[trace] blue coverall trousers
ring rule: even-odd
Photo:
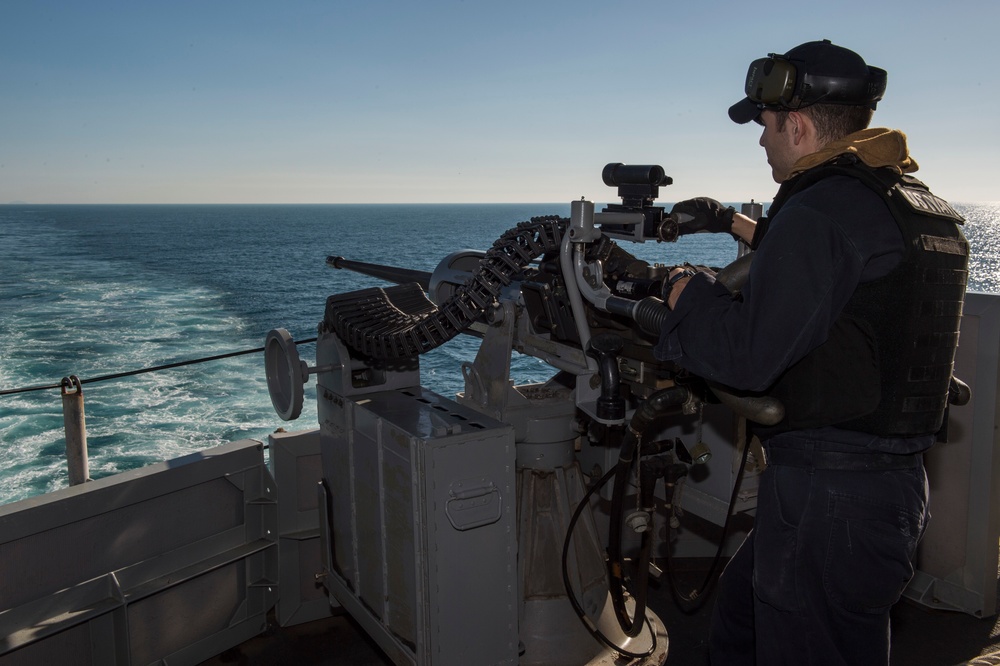
[[[820,443],[803,447],[802,439],[783,447],[780,435],[764,443],[768,464],[761,477],[754,528],[723,572],[712,622],[710,649],[712,666],[778,666],[789,665],[886,666],[889,662],[889,612],[913,574],[912,560],[927,519],[927,484],[921,454],[904,455],[826,452]]]

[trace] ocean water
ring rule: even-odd
[[[328,295],[386,283],[325,265],[326,255],[430,271],[448,254],[461,248],[488,249],[504,231],[535,215],[569,215],[569,205],[436,205],[0,206],[0,390],[55,384],[70,374],[82,379],[260,347],[268,330],[283,326],[298,340],[313,338]],[[263,439],[277,428],[306,429],[316,424],[314,382],[307,384],[305,407],[299,420],[287,424],[276,417],[268,397],[261,353],[84,385],[91,477],[97,478],[241,438]],[[0,504],[67,486],[60,391],[52,389],[0,396]],[[1000,203],[956,205],[968,219],[966,229],[973,251],[971,290],[1000,294]],[[685,262],[722,266],[735,258],[735,244],[727,237],[698,234],[670,244],[629,245],[627,249],[645,259],[670,265]],[[477,340],[463,335],[421,359],[423,384],[448,396],[462,389],[460,363],[475,356]],[[514,370],[517,381],[544,381],[554,370],[534,358],[519,357]],[[302,359],[314,366],[314,345],[300,345]]]

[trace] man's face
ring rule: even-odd
[[[798,157],[790,128],[791,121],[784,122],[784,126],[779,131],[778,126],[779,115],[772,110],[763,110],[756,122],[764,127],[759,143],[765,150],[768,162],[772,169],[772,176],[775,182],[780,183],[787,178]]]

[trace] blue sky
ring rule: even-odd
[[[133,2],[0,0],[0,202],[67,203],[269,203],[565,202],[582,196],[600,202],[614,197],[599,178],[606,162],[660,163],[676,183],[661,194],[665,202],[702,194],[726,201],[769,200],[775,192],[756,127],[731,124],[725,110],[740,97],[749,61],[815,39],[830,38],[889,71],[888,90],[873,123],[906,131],[921,177],[940,195],[957,202],[1000,200],[1000,45],[1000,3],[881,0],[788,4],[752,2],[678,1],[354,1]]]

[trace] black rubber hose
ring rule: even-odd
[[[646,297],[635,303],[631,315],[634,320],[645,333],[658,336],[662,329],[663,322],[671,312],[666,305],[661,299],[654,297]]]
[[[624,579],[622,545],[623,520],[625,487],[639,439],[630,432],[623,442],[618,463],[616,463],[610,510],[608,561],[609,591],[617,620],[624,633],[631,637],[637,635],[641,628],[641,616],[630,617],[625,605],[624,592]]]
[[[657,638],[655,628],[644,614],[646,626],[650,628],[651,646],[647,651],[642,653],[635,653],[615,644],[612,640],[601,632],[595,624],[591,621],[574,593],[569,576],[568,560],[570,547],[575,527],[585,509],[588,507],[591,497],[607,483],[615,472],[615,468],[611,468],[606,474],[587,491],[570,519],[563,545],[561,564],[564,586],[569,600],[575,612],[588,631],[601,643],[617,652],[622,656],[629,659],[641,659],[647,657],[655,651],[657,646]]]
[[[691,613],[699,609],[707,597],[707,593],[718,580],[716,573],[718,566],[721,562],[734,513],[734,509],[744,475],[750,449],[750,439],[748,435],[744,441],[744,449],[739,469],[732,490],[718,546],[711,565],[699,589],[692,591],[687,597],[682,597],[679,591],[671,551],[668,546],[666,553],[666,570],[672,595],[682,611],[686,613]],[[667,484],[667,500],[672,505],[673,499],[674,487]],[[669,541],[669,520],[668,522],[668,543]]]
[[[632,464],[638,449],[641,436],[656,418],[671,410],[678,408],[691,398],[690,390],[685,387],[676,386],[656,392],[644,401],[635,412],[624,437],[616,466],[610,508],[608,558],[609,591],[616,616],[623,631],[632,638],[641,632],[645,597],[644,590],[642,595],[643,609],[640,615],[638,595],[635,620],[629,616],[624,599],[624,581],[622,547],[624,496]],[[647,561],[651,542],[648,533],[644,533],[640,551],[640,560],[645,550]],[[648,565],[646,572],[639,571],[640,577],[648,573]]]

